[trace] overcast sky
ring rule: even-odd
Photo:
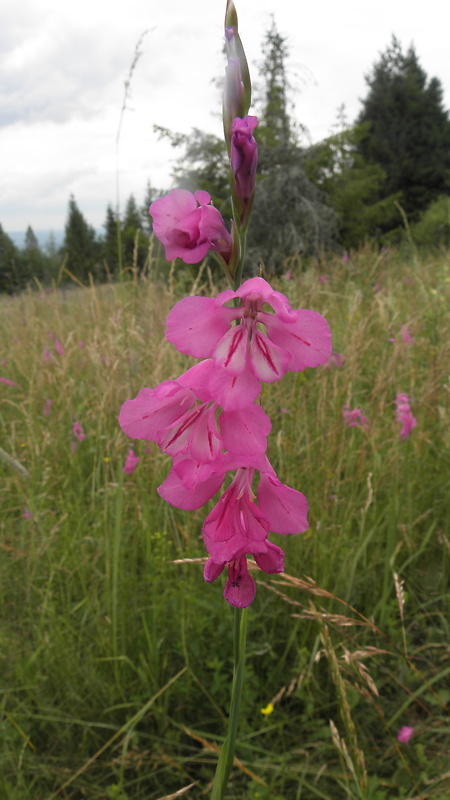
[[[131,192],[141,204],[148,179],[156,187],[170,189],[174,151],[152,133],[154,123],[175,131],[188,132],[195,126],[221,136],[221,100],[212,80],[223,75],[222,55],[224,0],[131,0],[115,4],[101,0],[79,0],[73,3],[50,0],[0,0],[0,222],[6,231],[24,231],[29,224],[35,229],[63,229],[70,193],[74,195],[81,210],[91,225],[102,227],[108,202],[116,204],[116,139],[126,80],[139,38],[144,34],[142,52],[132,78],[129,108],[124,115],[119,145],[120,202],[122,207]],[[261,56],[261,42],[274,14],[280,33],[285,36],[290,50],[289,79],[296,87],[296,119],[308,128],[313,142],[329,135],[341,104],[345,104],[348,121],[354,121],[367,90],[364,76],[388,45],[394,32],[405,50],[413,42],[421,64],[429,77],[437,76],[443,85],[445,108],[450,107],[450,63],[448,38],[450,10],[442,0],[430,0],[425,4],[397,0],[379,0],[371,8],[360,0],[324,0],[302,4],[291,0],[236,0],[240,31],[254,81]]]

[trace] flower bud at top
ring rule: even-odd
[[[228,150],[230,150],[231,128],[233,119],[237,117],[244,117],[248,112],[251,100],[251,81],[247,61],[237,26],[237,16],[234,8],[234,4],[229,2],[227,6],[227,11],[225,23],[225,47],[228,63],[226,71],[223,110],[224,132]]]
[[[235,190],[237,197],[243,202],[244,210],[253,194],[256,183],[256,172],[258,157],[257,143],[253,135],[253,133],[258,121],[256,116],[247,116],[242,119],[238,117],[234,119],[232,125],[230,163],[235,183]]]

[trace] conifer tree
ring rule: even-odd
[[[45,255],[40,248],[38,240],[31,226],[26,229],[24,248],[22,252],[23,272],[27,279],[36,279],[41,282],[45,283],[51,281],[51,272],[49,259]]]
[[[22,267],[20,255],[16,246],[12,240],[6,233],[0,223],[0,292],[5,292],[10,293],[22,287],[24,282],[22,272]]]
[[[76,277],[83,281],[89,280],[89,275],[98,276],[102,271],[100,260],[100,248],[94,228],[88,224],[78,207],[73,195],[70,196],[68,215],[65,227],[65,236],[63,250],[67,255],[67,267]]]
[[[105,234],[102,240],[102,258],[105,266],[105,270],[110,274],[116,275],[119,269],[118,250],[119,243],[118,236],[118,227],[117,216],[110,203],[107,205],[106,216],[104,224]]]
[[[439,195],[450,191],[450,121],[442,101],[443,95],[442,86],[437,78],[428,79],[419,62],[413,46],[404,55],[399,41],[394,36],[390,45],[375,64],[366,79],[369,90],[357,123],[368,123],[366,136],[359,143],[359,151],[369,164],[379,164],[387,175],[382,191],[383,198],[401,192],[402,196],[401,203],[407,214],[413,219]]]

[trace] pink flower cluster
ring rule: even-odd
[[[396,411],[397,421],[401,423],[402,427],[400,433],[402,440],[405,440],[417,425],[417,421],[412,414],[410,406],[410,400],[407,394],[403,393],[398,393],[396,396]]]
[[[209,555],[204,572],[205,581],[212,582],[227,568],[224,598],[239,609],[248,606],[255,597],[255,583],[248,570],[247,555],[253,556],[259,568],[270,574],[283,571],[284,555],[282,549],[268,540],[269,532],[292,534],[307,530],[307,501],[302,493],[281,483],[266,455],[267,437],[271,429],[270,419],[256,400],[261,391],[261,384],[277,381],[288,371],[300,371],[326,363],[331,353],[331,334],[326,320],[314,311],[292,309],[287,298],[275,290],[262,278],[253,278],[244,282],[236,291],[226,290],[214,298],[187,297],[178,302],[168,315],[166,337],[178,350],[201,360],[175,380],[168,380],[153,388],[143,388],[135,399],[124,402],[118,420],[124,432],[132,438],[155,442],[172,460],[172,468],[157,492],[168,502],[181,509],[197,509],[213,498],[232,472],[231,481],[203,523],[203,539]]]
[[[367,427],[368,421],[367,417],[363,414],[360,408],[358,408],[351,410],[348,404],[345,404],[343,408],[343,422],[350,427]]]

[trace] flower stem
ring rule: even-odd
[[[219,758],[211,796],[211,800],[223,800],[224,794],[230,774],[234,759],[235,747],[244,675],[247,616],[247,609],[240,610],[235,607],[234,622],[234,666],[233,681],[227,734]]]

